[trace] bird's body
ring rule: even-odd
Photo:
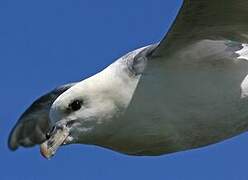
[[[9,145],[11,149],[16,149],[19,145],[30,146],[43,143],[42,150],[45,156],[50,157],[61,144],[70,144],[74,143],[91,144],[109,148],[122,153],[133,155],[158,155],[201,147],[221,141],[247,131],[248,127],[248,59],[248,25],[247,21],[248,17],[248,3],[244,0],[238,0],[234,2],[230,0],[217,2],[213,0],[206,1],[202,0],[185,0],[180,12],[174,24],[164,40],[159,43],[136,50],[120,58],[101,72],[83,81],[56,89],[35,102],[23,115],[10,136]],[[29,134],[30,128],[37,130]],[[49,136],[43,135],[50,130]],[[48,150],[50,155],[45,154]]]
[[[97,141],[95,138],[90,141],[82,141],[82,143],[93,144],[113,149],[120,152],[132,155],[157,155],[205,146],[232,137],[248,130],[248,102],[245,93],[248,87],[244,86],[247,81],[246,76],[248,76],[248,64],[247,60],[238,58],[242,55],[237,53],[244,49],[248,54],[248,49],[244,48],[241,43],[226,41],[220,41],[204,40],[184,48],[175,55],[169,58],[165,66],[158,64],[162,69],[155,67],[156,71],[152,71],[153,67],[147,70],[145,74],[139,79],[141,84],[143,79],[151,81],[147,86],[138,88],[132,102],[127,109],[123,108],[124,113],[112,119],[100,128],[99,134],[105,134],[106,136],[96,136],[102,138]],[[115,62],[118,63],[123,62],[123,58]],[[145,91],[151,91],[148,97]],[[136,86],[125,85],[128,87],[136,88]],[[101,132],[107,130],[112,129],[110,132]],[[135,91],[132,89],[127,95]],[[150,61],[159,61],[159,58]],[[154,47],[145,47],[148,49]],[[116,73],[116,77],[120,76]],[[107,86],[112,89],[112,86]]]

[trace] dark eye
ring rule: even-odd
[[[83,102],[79,100],[77,100],[73,101],[70,105],[69,103],[69,107],[72,111],[76,111],[80,109],[82,105]]]

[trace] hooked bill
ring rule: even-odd
[[[46,141],[40,145],[40,149],[41,155],[47,159],[49,159],[55,154],[57,150],[60,146],[62,144],[63,144],[66,139],[69,135],[69,133],[68,129],[64,128],[66,129],[60,129]]]

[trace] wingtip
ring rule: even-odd
[[[18,129],[18,122],[11,130],[9,134],[7,145],[9,149],[9,150],[14,151],[16,151],[19,147],[19,145],[17,139],[16,139],[19,127]]]
[[[19,147],[18,144],[17,144],[15,139],[13,135],[14,131],[15,130],[12,130],[9,136],[8,140],[7,145],[9,149],[10,150],[12,151],[16,151],[18,148]]]

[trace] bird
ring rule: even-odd
[[[21,147],[32,147],[39,144],[41,153],[45,158],[49,159],[54,156],[57,151],[61,146],[73,144],[83,144],[99,146],[124,154],[135,156],[157,156],[204,147],[247,132],[248,126],[248,0],[184,0],[172,25],[161,41],[135,50],[121,57],[101,71],[90,77],[79,82],[70,83],[56,88],[34,101],[21,116],[11,131],[8,140],[8,147],[13,151]]]

